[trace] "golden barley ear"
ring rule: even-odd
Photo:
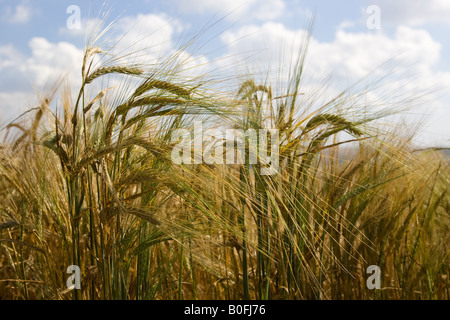
[[[86,73],[88,73],[92,65],[92,61],[87,71],[86,69],[86,65],[89,59],[90,58],[94,56],[96,54],[101,54],[104,52],[98,47],[89,47],[86,51],[84,57],[83,56],[82,73],[82,78],[85,79]]]

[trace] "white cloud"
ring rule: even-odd
[[[31,52],[29,56],[22,54],[12,45],[0,46],[0,113],[4,122],[5,117],[11,119],[30,106],[34,96],[33,88],[40,90],[57,82],[64,78],[68,80],[73,90],[78,90],[81,82],[81,65],[83,57],[83,50],[68,42],[60,42],[54,43],[42,37],[35,37],[28,42]],[[101,40],[99,45],[106,50],[111,49],[105,59],[117,56],[122,57],[117,61],[113,61],[114,64],[141,63],[151,67],[153,63],[167,58],[176,51],[175,44],[175,39],[185,28],[178,19],[173,19],[163,14],[159,15],[149,14],[145,16],[141,14],[136,16],[126,16],[118,20],[112,32],[105,37],[107,41]],[[178,63],[183,64],[183,72],[179,73],[184,77],[195,77],[202,74],[209,62],[207,58],[201,55],[193,55],[182,51],[177,53],[174,65]],[[117,79],[111,78],[108,86],[124,86]],[[95,26],[99,21],[90,21]],[[93,68],[99,67],[98,62]]]
[[[433,39],[427,31],[399,25],[393,37],[382,33],[367,32],[355,33],[338,30],[333,40],[329,42],[318,41],[315,37],[311,37],[306,64],[307,68],[304,76],[305,90],[314,90],[326,76],[332,75],[331,85],[338,89],[344,89],[364,77],[369,76],[368,81],[387,75],[388,77],[384,82],[383,90],[375,91],[374,96],[380,102],[406,100],[413,99],[413,102],[419,104],[421,99],[414,101],[414,97],[431,90],[440,90],[441,96],[430,94],[423,98],[422,103],[427,103],[422,109],[413,111],[430,115],[430,122],[436,125],[443,116],[450,120],[450,105],[443,95],[450,96],[450,72],[436,71],[436,67],[441,59],[441,44]],[[295,59],[307,31],[287,29],[282,23],[267,22],[261,26],[246,26],[234,31],[228,31],[221,38],[229,50],[225,56],[231,56],[236,70],[255,72],[263,81],[268,72],[267,67],[271,63],[272,74],[271,80],[282,80],[288,77],[289,63]],[[436,143],[443,143],[450,135],[450,126],[441,126],[441,135],[438,139],[434,136]]]
[[[127,63],[137,63],[146,65],[159,64],[171,56],[173,66],[182,66],[183,70],[179,75],[185,77],[194,77],[199,76],[202,72],[207,70],[209,65],[209,60],[203,55],[195,55],[188,53],[189,49],[184,48],[185,43],[175,41],[182,38],[181,33],[187,29],[187,25],[182,24],[180,20],[172,18],[164,14],[154,15],[156,14],[140,14],[136,16],[128,16],[123,18],[118,21],[115,27],[116,31],[112,41],[117,43],[111,53],[114,55],[127,56],[121,61]]]
[[[17,51],[13,45],[9,45],[5,46],[0,46],[0,70],[1,70],[7,67],[16,65],[20,60],[21,59],[21,55],[19,51]]]
[[[7,92],[0,92],[0,129],[20,114],[32,107],[36,99],[35,95],[29,91],[11,91]]]
[[[171,18],[163,14],[158,15],[152,14],[139,14],[136,16],[129,16],[121,18],[117,23],[115,27],[117,34],[113,41],[119,41],[118,46],[122,49],[136,50],[145,49],[152,54],[164,54],[174,46],[174,37],[184,30],[184,26],[179,20]]]
[[[191,13],[217,13],[223,15],[227,15],[227,18],[232,20],[243,19],[256,19],[264,21],[267,20],[272,20],[280,17],[285,12],[286,6],[285,2],[282,0],[266,0],[262,1],[254,0],[247,0],[243,1],[239,0],[198,0],[194,3],[190,0],[175,0],[175,1],[183,11]]]
[[[8,6],[4,8],[4,12],[2,14],[2,18],[6,21],[10,23],[21,24],[27,23],[30,19],[33,14],[33,10],[31,6],[29,5],[27,1],[21,1],[23,2],[19,4],[14,7]]]
[[[28,22],[31,16],[31,8],[27,6],[23,5],[18,5],[17,7],[16,5],[15,11],[13,15],[10,19],[12,22],[19,23],[24,23]]]
[[[379,65],[391,58],[397,63],[402,72],[409,72],[409,74],[414,74],[427,71],[439,61],[441,45],[432,39],[429,33],[423,30],[416,30],[402,26],[397,28],[395,35],[391,38],[384,34],[380,33],[351,33],[340,30],[337,31],[334,41],[329,43],[313,41],[310,55],[314,55],[314,66],[319,73],[323,74],[330,70],[342,77],[347,76],[354,78],[360,78],[365,76]]]
[[[398,0],[394,1],[390,0],[372,0],[371,4],[379,5],[381,10],[382,20],[384,22],[395,24],[404,24],[412,26],[419,26],[431,22],[439,22],[450,23],[450,1],[446,0],[417,0],[413,1],[407,0]]]
[[[35,96],[33,88],[40,89],[53,84],[64,76],[69,80],[72,85],[76,85],[80,80],[80,73],[82,58],[82,50],[67,42],[51,43],[47,39],[37,37],[31,39],[29,43],[31,50],[31,55],[27,57],[19,52],[12,45],[0,47],[0,108],[3,119],[7,118],[10,119],[27,109]]]
[[[332,42],[321,42],[312,37],[310,41],[308,65],[312,76],[318,79],[331,74],[340,78],[346,78],[354,81],[366,76],[379,66],[390,59],[396,66],[396,72],[408,75],[423,75],[427,73],[435,75],[431,70],[440,60],[441,44],[435,41],[427,31],[400,26],[392,38],[383,33],[362,32],[355,33],[338,30]],[[251,64],[255,66],[265,66],[282,61],[288,62],[299,52],[299,48],[306,36],[306,30],[290,30],[280,23],[267,22],[261,26],[254,25],[243,27],[235,31],[228,31],[221,38],[230,50],[226,54],[234,57],[236,63]]]
[[[46,83],[54,81],[64,73],[67,73],[72,79],[76,79],[81,69],[81,64],[83,55],[82,50],[67,42],[52,43],[44,38],[34,38],[30,41],[29,45],[32,50],[32,56],[25,61],[25,65],[20,67],[20,69],[29,74],[36,86],[44,86]]]
[[[342,30],[354,27],[357,24],[353,21],[346,20],[342,22],[338,25],[337,29],[339,30]]]

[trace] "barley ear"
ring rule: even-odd
[[[104,75],[115,73],[123,74],[128,75],[141,75],[144,71],[138,68],[132,68],[116,66],[111,66],[113,67],[103,67],[98,69],[86,78],[85,83],[85,84],[89,84],[93,82],[96,79]]]

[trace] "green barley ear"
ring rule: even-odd
[[[306,133],[313,130],[321,125],[328,124],[337,127],[344,128],[349,131],[353,133],[354,135],[359,136],[363,134],[357,127],[354,123],[348,121],[341,116],[330,114],[320,114],[311,119],[308,123],[302,133]]]
[[[102,76],[115,73],[127,75],[139,75],[143,74],[144,71],[142,69],[130,67],[114,66],[110,67],[102,67],[98,69],[88,76],[85,80],[85,84],[89,84],[91,83],[96,79]]]
[[[1,223],[0,226],[0,233],[3,230],[15,228],[15,227],[19,226],[19,223],[16,221],[6,221],[8,222]]]
[[[137,88],[132,97],[133,98],[140,96],[150,90],[154,89],[158,89],[172,93],[181,97],[190,97],[190,91],[180,86],[170,83],[170,82],[149,78],[141,85]]]
[[[125,104],[118,107],[116,111],[118,115],[122,115],[126,113],[130,110],[137,107],[148,106],[164,106],[173,105],[173,106],[186,104],[187,101],[179,98],[161,97],[146,97],[134,101],[125,103]]]

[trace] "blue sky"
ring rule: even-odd
[[[142,44],[160,48],[148,54],[161,56],[177,48],[177,44],[197,34],[205,25],[209,25],[208,31],[199,39],[198,51],[190,52],[195,63],[208,64],[210,69],[239,72],[244,67],[254,70],[270,61],[275,66],[280,57],[295,51],[294,43],[298,42],[313,14],[315,18],[308,62],[310,86],[329,75],[337,86],[349,84],[373,72],[377,66],[380,75],[394,71],[395,75],[389,79],[388,87],[394,92],[407,95],[421,87],[437,92],[427,95],[421,107],[411,112],[418,116],[428,115],[425,131],[420,138],[421,143],[429,145],[450,146],[450,36],[450,0],[438,0],[393,1],[385,0],[308,1],[298,0],[172,0],[160,1],[144,0],[122,1],[108,1],[110,20],[116,19],[116,37],[128,34],[122,47],[133,46],[133,41],[145,38]],[[0,38],[0,127],[34,104],[35,91],[54,81],[64,72],[72,80],[74,87],[79,73],[78,66],[84,43],[84,33],[103,7],[103,1],[43,0],[0,0],[0,27],[2,31]],[[69,30],[67,8],[72,5],[80,7],[81,29]],[[368,29],[367,22],[371,17],[366,10],[371,4],[380,9],[380,28]],[[392,58],[391,64],[381,65]],[[383,95],[382,91],[373,95]]]

